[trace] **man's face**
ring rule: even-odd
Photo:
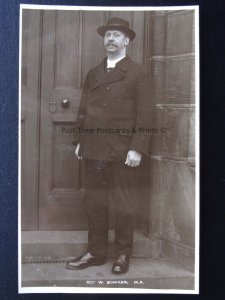
[[[116,30],[109,30],[105,32],[104,43],[105,48],[108,53],[117,54],[118,54],[124,50],[129,43],[129,37],[126,36],[123,32]]]

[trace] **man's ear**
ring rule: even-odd
[[[130,42],[130,38],[127,36],[126,35],[125,42],[125,46],[128,46],[129,42]]]

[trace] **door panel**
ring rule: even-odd
[[[60,87],[69,88],[80,89],[80,67],[79,63],[80,51],[80,36],[79,25],[80,27],[79,11],[72,12],[66,11],[61,11],[59,12],[54,12],[49,15],[44,14],[44,23],[46,18],[50,18],[55,23],[51,25],[55,26],[47,29],[50,30],[54,29],[53,34],[55,37],[55,49],[53,49],[54,61],[54,74],[55,78],[54,87]]]
[[[100,26],[105,23],[106,16],[106,12],[100,12],[86,11],[81,13],[82,22],[81,26],[81,32],[82,36],[81,41],[81,50],[82,54],[80,58],[81,66],[82,83],[83,83],[86,75],[89,70],[99,64],[105,56],[105,51],[103,45],[103,40],[101,36],[97,34],[96,29]]]
[[[43,230],[59,230],[82,229],[86,227],[86,222],[85,215],[82,203],[82,194],[79,190],[79,163],[74,154],[74,148],[72,144],[72,131],[78,108],[81,94],[81,67],[79,57],[81,57],[80,14],[78,11],[43,11],[43,43],[42,50],[41,111],[40,154],[40,187],[39,210],[39,228]]]

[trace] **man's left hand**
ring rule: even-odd
[[[133,150],[129,150],[127,156],[126,160],[125,165],[132,167],[140,166],[139,165],[141,161],[142,155],[140,152]]]

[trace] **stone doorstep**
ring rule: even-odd
[[[87,247],[88,234],[87,231],[23,231],[21,236],[22,244],[22,261],[26,262],[31,260],[46,259],[50,261],[56,259],[65,259],[69,257],[76,257],[80,255],[86,251]],[[147,237],[139,232],[135,232],[134,236],[134,240],[133,257],[156,258],[160,256],[161,250],[161,244],[160,240],[153,240]],[[114,254],[114,231],[110,229],[109,234],[109,239],[108,256],[113,258]]]

